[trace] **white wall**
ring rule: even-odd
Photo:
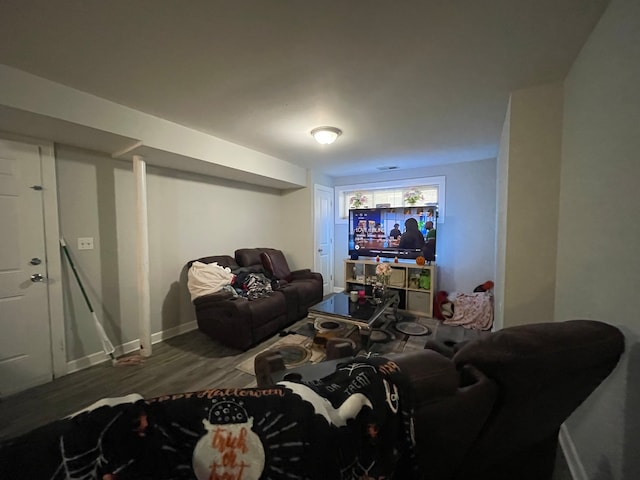
[[[509,104],[508,121],[504,128],[500,156],[500,187],[498,201],[500,216],[498,220],[501,230],[497,232],[500,247],[497,251],[500,282],[496,294],[499,316],[498,326],[509,326],[552,321],[554,308],[556,252],[560,177],[562,106],[562,87],[560,82],[521,90],[512,93]]]
[[[147,155],[147,163],[172,168],[171,162],[180,161],[188,167],[183,169],[256,184],[285,189],[305,186],[306,169],[282,160],[175,123],[16,69],[0,64],[0,106],[11,107],[2,111],[1,123],[9,131],[29,136],[47,138],[58,143],[113,153],[125,151]]]
[[[178,328],[195,319],[184,285],[184,265],[190,260],[203,256],[224,254],[233,255],[237,248],[263,246],[281,247],[293,268],[310,267],[309,253],[311,249],[309,229],[310,204],[308,188],[283,195],[277,190],[164,169],[149,167],[147,172],[151,299],[151,333]],[[135,221],[135,191],[131,164],[98,153],[58,145],[56,155],[61,233],[69,244],[93,304],[114,344],[122,344],[138,338],[136,286]],[[67,358],[72,361],[102,350],[84,303],[72,277],[67,274],[67,285],[71,284],[71,290],[65,290]],[[77,251],[77,237],[94,237],[96,249]],[[299,223],[303,235],[298,237],[293,222]]]
[[[313,268],[313,218],[312,214],[313,202],[313,185],[308,182],[311,187],[297,190],[290,190],[282,192],[282,202],[278,214],[280,223],[278,248],[282,249],[287,259],[290,269]]]
[[[313,245],[312,188],[284,192],[149,166],[147,179],[148,189],[152,334],[179,328],[194,320],[193,310],[184,287],[184,266],[187,261],[205,255],[230,254],[240,247],[275,246],[283,250],[292,269],[313,267]],[[117,345],[135,340],[138,336],[135,259],[135,191],[131,164],[102,154],[66,146],[58,146],[56,154],[59,191],[61,232],[71,247],[93,304],[110,338]],[[439,227],[439,260],[440,288],[452,291],[471,291],[476,285],[494,277],[495,185],[495,159],[450,165],[411,172],[416,177],[445,175],[447,179],[447,219]],[[80,293],[68,273],[66,282],[71,288],[65,292],[67,357],[71,362],[99,352],[101,348]],[[343,259],[346,255],[346,227],[336,233],[336,281],[343,284]],[[94,237],[96,249],[91,251],[76,251],[77,237]],[[310,174],[308,183],[332,184],[333,179]],[[377,180],[389,180],[390,176],[380,175]]]
[[[637,0],[613,0],[575,62],[565,82],[562,162],[555,315],[557,320],[576,318],[598,319],[620,326],[626,334],[626,353],[616,372],[579,408],[566,424],[585,474],[578,479],[629,480],[640,478],[640,408],[640,295],[638,291],[640,284],[640,196],[638,192],[640,176],[640,4]]]
[[[434,176],[446,176],[446,216],[443,223],[438,225],[437,263],[438,269],[438,290],[470,292],[478,285],[487,280],[495,280],[495,268],[496,182],[496,159],[482,160],[413,170],[409,172],[385,172],[377,174],[338,178],[334,180],[336,186]],[[335,257],[336,287],[344,288],[344,260],[348,255],[348,233],[346,224],[335,224]]]
[[[493,329],[498,330],[504,327],[504,302],[505,280],[507,235],[506,223],[507,215],[508,193],[509,142],[511,117],[510,118],[511,106],[510,99],[507,108],[506,116],[501,134],[499,153],[497,160],[496,175],[497,179],[496,194],[496,243],[495,247],[496,269],[496,277],[494,289],[494,322]]]

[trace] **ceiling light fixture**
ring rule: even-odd
[[[325,126],[315,128],[310,132],[317,142],[321,144],[331,144],[342,134],[341,130],[335,127]]]

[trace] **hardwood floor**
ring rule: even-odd
[[[137,392],[144,397],[153,397],[171,393],[194,391],[220,386],[231,387],[246,387],[255,386],[255,378],[234,368],[239,363],[276,342],[280,337],[276,335],[245,353],[222,346],[198,330],[194,330],[153,346],[153,355],[141,365],[131,365],[113,366],[110,361],[57,379],[51,382],[5,398],[0,399],[0,441],[19,435],[37,427],[75,412],[104,397],[116,397]]]

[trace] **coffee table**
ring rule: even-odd
[[[257,375],[258,386],[265,387],[270,386],[279,381],[306,378],[308,374],[315,378],[319,378],[333,372],[338,364],[355,355],[385,355],[420,349],[424,348],[427,336],[431,334],[431,329],[436,329],[438,320],[422,317],[415,318],[407,312],[397,309],[397,299],[389,298],[380,304],[370,302],[351,305],[348,294],[338,293],[309,308],[309,316],[317,327],[312,348],[320,348],[324,350],[324,344],[333,338],[339,343],[343,340],[349,341],[353,340],[356,344],[354,349],[349,349],[340,357],[331,357],[318,363],[304,365],[287,370],[282,362],[265,366],[263,375]],[[394,328],[399,320],[409,320],[428,329],[425,334],[411,335],[402,333]],[[337,333],[334,337],[328,336],[323,338],[318,329],[324,322],[345,324],[333,330]],[[390,340],[375,340],[371,334],[382,333],[390,334]],[[350,327],[346,333],[344,328],[345,325]],[[354,326],[359,330],[355,336]]]
[[[384,322],[384,313],[390,309],[397,309],[399,302],[398,292],[390,289],[383,298],[377,301],[370,297],[366,297],[355,302],[351,301],[349,295],[345,293],[335,293],[309,308],[308,318],[313,320],[316,333],[314,340],[314,344],[322,348],[329,338],[345,338],[349,337],[355,326],[358,330],[358,348],[368,348],[369,340],[374,326]],[[349,327],[346,332],[345,327]]]
[[[370,297],[366,297],[355,302],[351,301],[348,293],[334,293],[322,301],[310,307],[308,311],[308,317],[316,322],[316,320],[333,320],[354,325],[361,329],[371,329],[379,320],[386,309],[391,308],[397,308],[399,301],[399,296],[396,290],[390,289],[379,304]]]

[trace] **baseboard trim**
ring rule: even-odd
[[[78,359],[67,362],[67,374],[73,373],[110,360],[109,356],[103,352],[97,352]],[[195,320],[152,334],[151,338],[152,344],[156,344],[173,337],[197,329],[197,323]],[[118,358],[129,353],[140,350],[140,343],[138,338],[115,347],[114,356]]]
[[[563,423],[561,426],[559,436],[559,442],[564,455],[573,480],[588,480],[585,470],[579,456],[566,425]]]

